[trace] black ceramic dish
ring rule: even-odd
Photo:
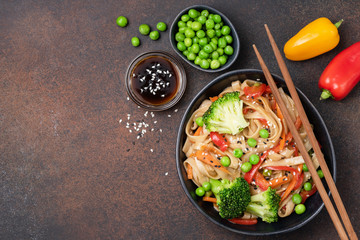
[[[195,5],[187,8],[183,10],[177,15],[172,24],[170,28],[170,41],[173,48],[176,53],[186,62],[190,65],[199,70],[207,72],[217,72],[222,71],[230,67],[234,62],[237,58],[239,53],[240,47],[240,42],[235,28],[228,18],[222,13],[215,9],[205,5]],[[217,69],[204,69],[197,65],[193,61],[189,61],[183,53],[177,49],[177,42],[175,39],[175,35],[179,29],[177,24],[183,14],[187,13],[191,9],[195,9],[201,12],[203,10],[207,10],[211,13],[220,15],[225,25],[227,25],[230,27],[231,31],[230,35],[233,37],[233,41],[232,46],[235,52],[230,56],[229,56],[227,61],[224,65]]]
[[[242,81],[246,79],[258,80],[262,82],[266,83],[262,70],[255,70],[249,69],[247,70],[238,70],[226,73],[218,77],[211,82],[200,91],[190,104],[184,115],[180,125],[177,139],[176,156],[177,169],[182,186],[187,196],[196,208],[211,221],[218,225],[234,232],[250,235],[269,235],[290,232],[303,226],[315,217],[321,210],[324,204],[319,194],[317,193],[309,198],[305,204],[307,209],[304,214],[298,215],[294,213],[285,218],[279,218],[279,222],[268,224],[260,220],[256,225],[248,226],[233,224],[219,216],[218,212],[214,209],[211,203],[204,202],[199,198],[195,201],[189,192],[195,191],[196,185],[191,181],[187,179],[183,163],[186,157],[182,150],[183,145],[186,139],[185,128],[187,122],[191,115],[199,106],[203,100],[219,94],[224,89],[230,85],[232,81],[238,80]],[[335,182],[336,170],[336,166],[334,150],[330,136],[324,122],[316,109],[301,91],[297,89],[300,98],[302,102],[310,122],[314,127],[314,132],[318,140],[322,147],[322,150],[330,171]],[[273,77],[278,86],[283,87],[286,93],[287,91],[284,80],[274,74]],[[328,188],[325,189],[329,192]]]

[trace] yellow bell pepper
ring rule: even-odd
[[[341,24],[343,20],[340,21],[334,24],[327,18],[323,17],[315,20],[307,25],[302,29],[285,44],[284,48],[284,52],[287,59],[295,61],[300,61],[309,59],[315,57],[331,50],[337,46],[339,42],[340,38],[338,32],[338,28]]]

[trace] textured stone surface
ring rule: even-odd
[[[238,235],[223,229],[210,222],[193,207],[184,194],[177,176],[175,164],[175,149],[177,130],[182,114],[195,94],[212,79],[222,73],[208,74],[194,69],[184,63],[188,78],[188,87],[183,99],[176,107],[167,111],[144,116],[145,110],[137,108],[127,97],[124,85],[124,77],[127,66],[134,57],[145,51],[161,49],[174,54],[169,42],[168,31],[161,34],[161,38],[155,42],[138,33],[138,25],[148,23],[154,28],[158,21],[165,21],[169,26],[179,11],[193,4],[205,3],[225,13],[236,27],[240,38],[241,48],[239,58],[230,69],[251,68],[260,68],[251,45],[256,44],[272,72],[280,74],[262,24],[268,24],[279,46],[306,24],[319,17],[325,16],[334,22],[344,17],[345,21],[340,29],[341,42],[333,51],[304,62],[286,62],[295,83],[308,97],[322,115],[332,137],[337,157],[337,185],[355,229],[359,235],[360,223],[359,205],[360,191],[355,183],[360,171],[359,163],[360,125],[360,86],[356,86],[349,96],[340,102],[330,101],[320,102],[317,81],[322,71],[331,59],[343,49],[360,40],[360,1],[342,1],[223,1],[190,2],[172,1],[52,1],[0,1],[0,172],[0,239],[219,239],[258,238]],[[327,212],[323,210],[315,219],[302,228],[291,233],[291,239],[337,239],[337,234]],[[150,125],[144,137],[139,139],[134,131],[130,133],[125,124],[143,120]],[[129,24],[126,28],[116,27],[115,20],[118,15],[128,16]],[[137,48],[131,47],[130,38],[136,35],[140,37],[141,46]],[[289,239],[287,235],[278,235],[277,239]]]

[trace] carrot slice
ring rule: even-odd
[[[270,185],[269,184],[268,182],[261,173],[257,171],[255,174],[254,178],[255,182],[255,183],[261,190],[266,191]]]
[[[287,176],[284,176],[280,177],[273,179],[269,181],[269,185],[273,188],[276,188],[280,186],[289,182],[290,182],[291,178]]]
[[[210,154],[208,152],[199,150],[199,151],[196,152],[195,155],[198,160],[210,165],[228,174],[230,174],[230,172],[224,167],[221,164],[217,159]]]
[[[199,136],[202,132],[203,129],[200,125],[195,132],[193,136]]]
[[[189,180],[193,179],[193,174],[192,167],[189,163],[188,165],[187,170],[187,177]]]
[[[209,197],[205,196],[203,197],[203,201],[212,202],[213,203],[217,203],[217,199],[213,197]]]
[[[220,97],[217,96],[215,96],[213,97],[208,98],[212,101],[211,102],[217,101],[216,100]]]

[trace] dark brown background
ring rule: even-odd
[[[312,20],[324,16],[335,22],[343,17],[345,21],[339,30],[341,37],[340,44],[332,51],[316,58],[302,62],[286,62],[295,83],[308,97],[321,114],[331,134],[337,157],[337,185],[354,227],[359,236],[360,220],[359,205],[360,191],[358,183],[359,170],[360,116],[360,85],[356,86],[349,96],[341,102],[329,101],[320,102],[317,81],[322,71],[332,58],[343,49],[360,40],[360,2],[356,0],[348,1],[244,1],[146,1],[110,1],[0,1],[0,154],[0,239],[246,239],[273,239],[274,237],[257,238],[236,234],[223,229],[210,222],[193,207],[181,188],[175,165],[175,147],[178,126],[183,113],[190,101],[201,88],[221,73],[211,74],[201,72],[184,63],[188,79],[188,88],[181,102],[168,111],[156,113],[154,118],[144,116],[145,111],[128,100],[124,85],[124,77],[127,66],[134,57],[146,51],[162,49],[174,55],[169,42],[168,31],[157,41],[151,41],[148,37],[140,36],[137,29],[140,24],[147,23],[154,27],[158,21],[165,21],[169,26],[179,11],[193,4],[206,4],[226,14],[236,27],[240,38],[241,48],[239,58],[230,69],[260,68],[251,46],[255,43],[273,73],[280,74],[262,24],[267,23],[281,48],[290,37]],[[280,239],[337,239],[337,234],[327,212],[324,208],[315,219],[302,228],[287,235],[275,236]],[[141,119],[150,125],[144,137],[136,140],[136,132],[130,133],[126,127],[126,122],[132,123]],[[130,24],[125,28],[116,27],[115,21],[119,15],[127,16]],[[137,48],[131,47],[130,38],[136,35],[140,37],[142,44]],[[126,114],[131,114],[129,121]]]

